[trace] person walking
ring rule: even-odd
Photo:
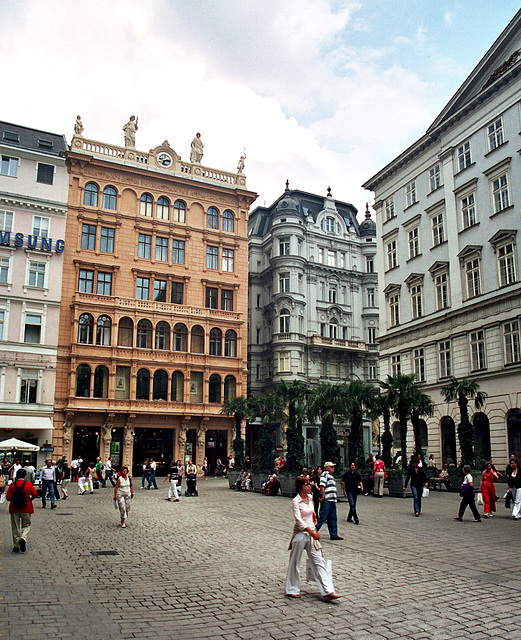
[[[203,478],[205,481],[208,473],[208,460],[206,456],[205,456],[203,460],[202,467]]]
[[[517,519],[521,519],[521,473],[518,462],[516,458],[511,458],[509,463],[510,467],[510,472],[507,477],[507,481],[514,505],[512,513],[512,518]]]
[[[71,475],[71,470],[67,462],[64,462],[62,468],[62,472],[61,487],[63,495],[63,499],[66,500],[68,497],[68,493],[67,488],[70,481]]]
[[[493,513],[497,510],[495,505],[496,499],[494,483],[499,479],[499,474],[494,470],[491,462],[488,462],[482,472],[479,490],[482,494],[484,506],[484,517],[486,518],[493,517]]]
[[[376,458],[373,466],[374,486],[374,492],[373,490],[374,497],[382,498],[383,494],[385,475],[386,466],[380,455],[376,455]]]
[[[177,464],[171,461],[169,471],[167,475],[164,480],[164,482],[169,481],[169,486],[168,497],[165,499],[168,501],[179,501],[178,486],[178,482],[179,474]]]
[[[324,471],[320,478],[320,484],[321,496],[319,500],[321,504],[320,512],[317,523],[317,530],[318,532],[325,521],[327,524],[331,540],[344,540],[338,535],[337,524],[337,494],[336,481],[333,475],[336,465],[332,462],[326,462],[324,465]]]
[[[114,488],[115,484],[113,477],[113,475],[112,458],[109,456],[106,463],[105,464],[105,476],[104,481],[102,486],[105,487],[106,485],[107,480],[109,480]]]
[[[26,480],[32,484],[34,485],[35,484],[36,476],[36,471],[35,467],[31,464],[29,459],[24,460],[24,468],[26,472]]]
[[[95,468],[97,479],[100,483],[103,488],[105,487],[105,481],[103,477],[103,464],[100,457],[97,457],[96,460]]]
[[[141,489],[145,489],[145,482],[149,485],[150,469],[150,465],[149,460],[147,457],[142,465],[142,470]]]
[[[150,469],[149,474],[148,485],[147,489],[150,489],[152,485],[152,487],[157,490],[158,488],[156,480],[156,467],[157,467],[156,463],[152,457],[149,465]]]
[[[318,516],[320,504],[321,491],[320,490],[320,477],[323,471],[322,466],[317,466],[314,471],[311,481],[312,492],[314,507],[315,514]]]
[[[85,473],[85,477],[88,488],[89,493],[92,494],[94,493],[93,486],[93,478],[95,471],[95,466],[93,462],[90,462]]]
[[[405,491],[410,480],[413,497],[414,513],[416,518],[421,515],[421,510],[423,490],[424,487],[428,487],[428,480],[424,470],[419,466],[420,460],[418,456],[413,457],[412,465],[408,469],[403,490]]]
[[[52,459],[47,459],[45,465],[40,472],[41,488],[42,508],[46,508],[46,498],[48,492],[51,502],[51,509],[55,509],[57,505],[55,503],[54,485],[56,477],[56,469],[52,465]]]
[[[289,545],[290,555],[286,579],[285,592],[289,598],[301,598],[300,591],[300,564],[303,551],[306,550],[319,591],[326,602],[339,598],[340,596],[335,593],[331,575],[328,573],[321,549],[320,536],[316,528],[316,516],[314,512],[313,503],[310,498],[311,488],[311,483],[308,477],[301,475],[296,478],[296,488],[297,496],[291,501],[295,520],[292,538]]]
[[[359,520],[356,508],[357,498],[359,493],[363,493],[363,486],[360,473],[356,471],[356,464],[352,462],[348,471],[343,475],[342,482],[344,496],[348,498],[350,509],[347,518],[347,522],[351,522],[354,520],[355,525],[359,525]]]
[[[130,509],[130,502],[133,497],[133,488],[132,479],[129,473],[128,467],[123,466],[114,488],[114,500],[119,508],[121,520],[121,527],[126,529],[126,522],[128,518],[128,514]]]
[[[79,457],[75,456],[71,462],[71,480],[73,483],[78,481],[77,480],[79,475],[80,466]]]
[[[464,476],[463,482],[461,488],[460,494],[462,497],[460,504],[458,515],[454,519],[461,521],[467,506],[469,506],[474,516],[474,522],[481,522],[481,518],[475,503],[475,495],[473,483],[473,478],[470,472],[470,466],[466,464],[463,468]]]
[[[27,537],[29,533],[31,521],[31,516],[34,512],[33,500],[39,496],[33,484],[26,479],[27,473],[25,469],[19,469],[17,473],[16,477],[9,487],[6,498],[10,502],[9,507],[13,544],[13,552],[17,553],[26,551]]]

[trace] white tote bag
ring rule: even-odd
[[[429,497],[429,489],[426,487],[423,488],[422,497],[425,498]]]

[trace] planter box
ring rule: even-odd
[[[405,482],[406,474],[388,478],[389,495],[393,497],[402,497],[400,498],[412,497],[412,492],[409,484],[405,492],[403,488]]]
[[[263,483],[267,482],[268,478],[268,474],[260,474],[256,473],[258,474],[252,474],[252,484],[254,492],[261,492],[261,488]]]
[[[234,490],[236,482],[239,475],[239,472],[235,471],[230,471],[229,470],[228,475],[229,488]]]
[[[293,498],[296,494],[295,488],[296,478],[297,476],[292,475],[288,476],[280,475],[280,491],[283,496],[289,497]]]

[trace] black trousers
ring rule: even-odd
[[[461,501],[459,509],[458,517],[462,518],[467,506],[469,506],[473,514],[476,520],[482,519],[476,507],[474,495],[468,496],[470,495],[464,495]]]

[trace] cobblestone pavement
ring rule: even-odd
[[[198,481],[199,496],[172,503],[165,501],[167,483],[157,491],[136,490],[128,528],[121,530],[109,488],[79,497],[71,488],[69,501],[60,501],[54,511],[36,506],[26,554],[12,554],[7,504],[0,506],[2,604],[1,636],[14,639],[101,640],[140,638],[163,640],[287,639],[312,640],[350,639],[479,640],[487,638],[519,639],[519,626],[515,621],[521,595],[521,580],[518,569],[521,521],[513,521],[501,501],[495,518],[477,524],[468,513],[464,522],[453,521],[459,501],[458,494],[434,493],[424,501],[422,518],[414,518],[411,499],[360,497],[359,504],[360,526],[346,523],[347,504],[339,504],[339,532],[346,540],[332,542],[322,528],[324,557],[332,560],[335,588],[344,597],[335,603],[323,603],[314,584],[301,581],[302,600],[290,600],[283,595],[289,540],[293,522],[289,498],[231,492],[223,479]],[[94,555],[96,551],[118,551],[118,555]]]

